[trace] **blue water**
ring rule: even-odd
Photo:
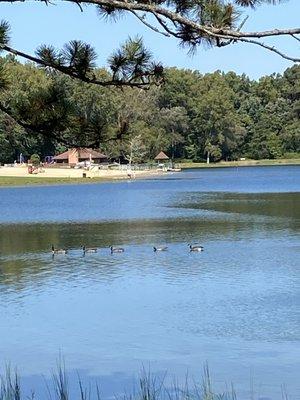
[[[130,389],[143,364],[159,376],[166,371],[184,381],[187,372],[196,379],[201,379],[202,366],[207,360],[217,390],[222,390],[233,381],[240,398],[261,398],[280,399],[283,384],[292,400],[300,397],[298,378],[300,349],[299,345],[300,321],[299,315],[300,221],[300,167],[245,167],[208,170],[191,170],[154,179],[116,183],[0,189],[0,357],[18,367],[26,385],[40,385],[41,373],[47,377],[55,365],[59,352],[63,353],[68,371],[80,370],[86,380],[99,378],[106,398]],[[52,257],[49,250],[52,243],[57,247],[69,247],[69,255]],[[200,242],[205,248],[204,253],[188,253],[189,242]],[[99,247],[99,253],[82,256],[81,244]],[[121,245],[126,249],[123,254],[110,254],[108,245]],[[153,253],[152,245],[168,245],[169,252]]]
[[[60,186],[12,188],[0,188],[1,223],[47,222],[59,222],[137,219],[160,218],[174,216],[175,209],[170,210],[165,207],[179,194],[184,194],[194,192],[200,193],[223,192],[261,193],[266,192],[299,192],[299,166],[289,167],[260,167],[189,170],[180,174],[175,173],[167,177],[141,181],[118,183],[108,183],[96,185],[76,185]],[[176,210],[175,217],[180,211]]]

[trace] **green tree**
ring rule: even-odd
[[[212,161],[223,159],[235,159],[246,155],[253,158],[275,158],[300,152],[299,86],[300,78],[300,66],[296,65],[286,70],[284,74],[264,77],[257,82],[231,72],[226,74],[220,72],[202,75],[197,72],[172,68],[166,70],[166,83],[161,87],[152,87],[146,91],[141,89],[104,87],[85,83],[60,74],[49,73],[31,63],[23,65],[10,56],[0,62],[3,71],[0,95],[0,162],[12,162],[19,159],[20,152],[28,159],[34,152],[42,157],[64,150],[70,146],[83,146],[99,148],[113,159],[124,159],[129,153],[129,143],[141,134],[143,138],[143,160],[151,160],[162,149],[173,157],[204,161],[208,152]],[[99,79],[106,79],[110,72],[100,69],[95,71]]]
[[[164,108],[160,109],[159,118],[159,126],[163,129],[164,133],[164,143],[160,143],[160,148],[164,148],[164,149],[169,151],[172,159],[181,157],[183,154],[183,145],[185,141],[185,136],[188,131],[189,127],[189,118],[186,111],[184,107],[174,107],[170,108]],[[159,150],[159,147],[156,148]]]
[[[220,73],[217,72],[213,74],[208,74],[203,77],[199,86],[198,97],[195,99],[193,112],[194,116],[192,123],[194,139],[204,157],[207,153],[206,146],[214,146],[214,153],[219,155],[224,158],[230,157],[236,140],[236,133],[240,128],[238,122],[238,116],[234,106],[234,93],[228,85]]]

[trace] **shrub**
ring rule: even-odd
[[[30,161],[31,163],[36,166],[40,164],[40,156],[37,154],[33,154],[32,156],[31,154]]]

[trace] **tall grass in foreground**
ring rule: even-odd
[[[165,379],[158,378],[143,369],[137,385],[130,394],[126,393],[119,396],[115,396],[116,400],[237,400],[236,393],[232,384],[229,391],[220,394],[214,392],[208,366],[206,364],[203,370],[202,381],[199,385],[194,382],[190,385],[190,381],[187,376],[183,386],[174,381],[172,385],[165,386]],[[0,400],[38,400],[33,390],[30,396],[23,396],[21,392],[20,379],[19,375],[8,366],[2,376],[0,376]],[[50,400],[74,400],[70,395],[68,379],[64,366],[58,366],[57,370],[52,376],[51,385],[45,384],[45,393],[40,400],[47,398]],[[102,400],[98,384],[93,387],[84,385],[78,374],[78,392],[75,396],[77,400]],[[289,400],[285,388],[282,386],[282,400]],[[251,396],[251,400],[255,397]]]
[[[21,393],[19,376],[18,376],[17,372],[12,372],[9,366],[7,366],[5,372],[4,376],[0,376],[0,399],[3,400],[20,400],[21,398]]]

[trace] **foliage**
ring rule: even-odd
[[[57,49],[51,45],[40,45],[36,51],[35,56],[29,55],[10,46],[10,27],[7,21],[2,20],[0,23],[0,52],[4,51],[12,55],[22,57],[46,69],[46,71],[55,72],[61,75],[66,75],[79,80],[101,86],[126,86],[142,88],[146,88],[153,84],[159,85],[163,80],[164,73],[161,64],[154,61],[151,53],[144,45],[142,38],[138,37],[134,38],[130,38],[109,58],[107,62],[112,73],[101,77],[97,76],[96,69],[96,65],[97,53],[91,45],[78,40],[73,40],[65,44],[62,49]]]
[[[165,70],[165,84],[161,87],[153,87],[146,91],[140,89],[104,87],[84,83],[77,80],[35,67],[32,63],[21,64],[10,56],[0,60],[0,81],[5,82],[0,90],[0,163],[11,162],[19,159],[20,152],[28,159],[33,152],[39,154],[41,158],[64,150],[69,147],[91,147],[99,149],[114,160],[141,162],[153,159],[163,149],[171,158],[204,161],[209,153],[211,161],[234,160],[241,157],[275,159],[289,153],[300,153],[300,67],[296,65],[279,74],[263,77],[257,81],[251,81],[247,76],[220,72],[202,75],[198,72],[173,68]],[[97,68],[94,73],[99,80],[108,80],[111,72]]]
[[[40,164],[40,156],[37,154],[32,154],[30,158],[30,162],[34,165],[36,166]]]
[[[129,166],[133,163],[138,163],[142,162],[146,154],[146,149],[143,138],[141,134],[138,135],[133,137],[132,137],[128,143],[128,153],[125,158],[129,161]]]
[[[249,7],[254,8],[262,4],[278,4],[287,0],[174,0],[155,0],[151,1],[139,0],[68,0],[77,5],[83,13],[86,6],[93,6],[97,11],[100,18],[117,22],[119,17],[130,14],[136,18],[149,29],[166,37],[174,37],[181,45],[186,46],[192,51],[200,45],[223,47],[239,42],[259,46],[293,62],[299,62],[300,58],[286,53],[272,44],[264,41],[268,39],[275,39],[281,36],[287,36],[292,40],[299,41],[300,28],[275,29],[253,32],[244,31],[243,28],[248,18],[244,16],[243,10]],[[33,61],[45,68],[54,69],[62,73],[87,82],[91,82],[101,85],[127,85],[140,87],[161,81],[163,70],[161,65],[151,61],[151,54],[144,48],[141,39],[130,40],[110,57],[108,61],[113,73],[112,79],[104,82],[96,79],[93,75],[95,64],[96,54],[92,46],[81,41],[74,40],[65,45],[62,49],[56,49],[52,46],[43,45],[38,48],[36,56],[32,56],[10,46],[9,35],[10,27],[6,21],[1,21],[0,26],[0,49],[12,54],[18,55],[28,60]],[[44,0],[35,0],[50,6],[54,4],[59,6],[59,2]],[[30,0],[15,0],[11,3],[20,1],[24,2]],[[0,2],[7,2],[7,0],[0,0]]]
[[[11,162],[18,159],[20,153],[28,157],[33,153],[39,153],[41,158],[68,147],[88,146],[102,149],[113,159],[126,159],[135,140],[142,136],[143,145],[140,149],[140,162],[154,157],[163,148],[173,158],[189,158],[202,161],[209,154],[213,160],[226,159],[235,159],[242,156],[276,158],[287,153],[299,153],[300,131],[299,123],[300,109],[300,71],[297,65],[290,68],[281,76],[274,74],[254,82],[245,76],[238,76],[232,72],[225,74],[218,72],[202,75],[197,71],[166,69],[154,59],[140,37],[129,38],[107,59],[108,70],[96,68],[97,55],[92,45],[79,40],[72,40],[59,49],[47,44],[40,45],[33,56],[11,47],[9,23],[3,19],[0,23],[0,52],[7,57],[0,59],[0,162]],[[101,18],[118,21],[119,16],[129,14],[150,29],[166,37],[175,37],[178,42],[192,51],[200,45],[222,47],[239,42],[255,44],[296,63],[300,60],[277,49],[273,42],[280,36],[287,36],[292,40],[299,42],[300,28],[277,29],[258,32],[248,32],[243,30],[247,20],[244,13],[248,7],[256,7],[262,4],[280,4],[286,0],[152,0],[69,0],[84,12],[87,6],[94,7]],[[57,1],[36,0],[47,6],[60,5]],[[27,65],[20,64],[15,57],[27,60]],[[273,40],[272,44],[267,43],[268,38]],[[149,89],[146,93],[138,89]]]
[[[126,393],[121,397],[125,400],[165,400],[163,399],[185,400],[191,398],[198,400],[216,400],[220,399],[233,400],[237,399],[233,384],[230,389],[222,393],[215,392],[212,381],[210,371],[207,364],[205,363],[200,383],[186,379],[185,384],[167,382],[166,376],[163,378],[156,376],[143,368],[140,373],[136,383],[133,386],[131,395]],[[46,382],[45,390],[50,398],[56,400],[70,400],[73,395],[81,400],[100,400],[101,397],[98,382],[94,385],[84,383],[79,374],[76,383],[76,390],[70,382],[69,377],[63,364],[59,363],[56,371],[52,374],[52,378],[50,382]],[[23,393],[20,383],[20,377],[17,372],[13,372],[9,366],[6,369],[5,374],[0,376],[0,400],[21,400],[26,398]],[[31,397],[26,397],[34,399],[38,396],[32,388],[31,390]]]

